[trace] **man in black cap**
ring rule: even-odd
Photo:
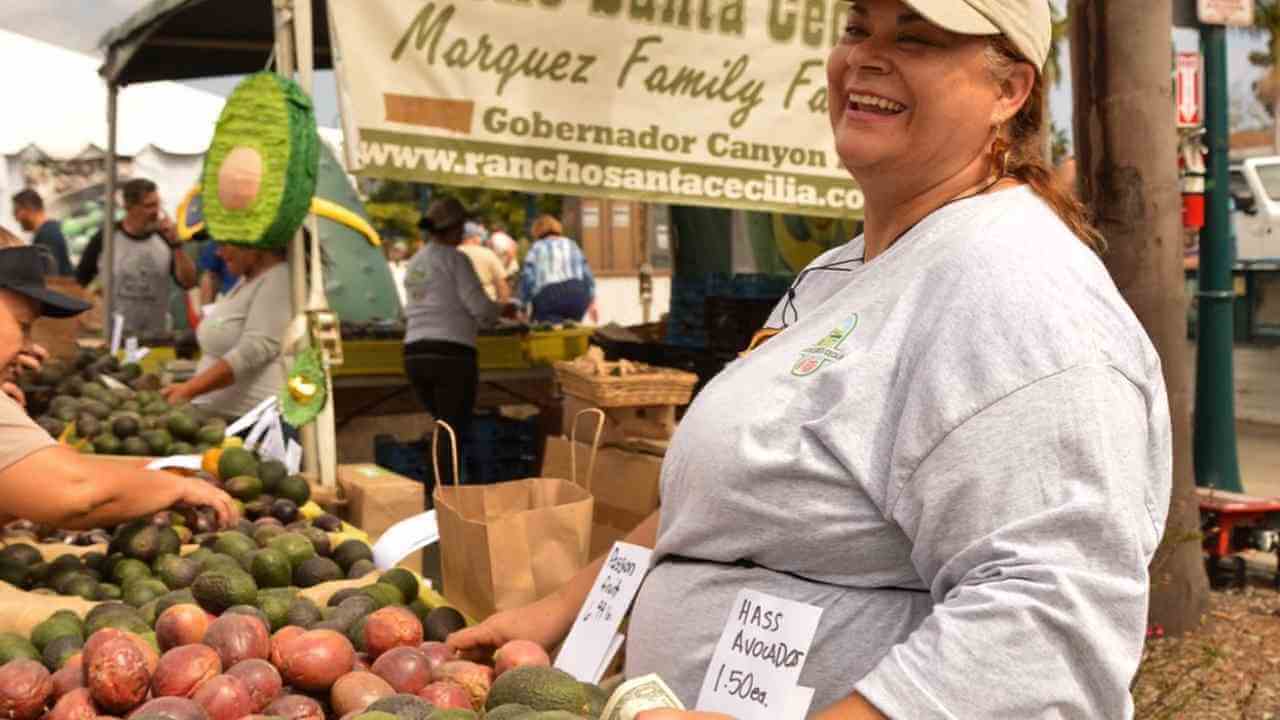
[[[20,405],[6,394],[0,392],[0,522],[18,518],[69,529],[104,527],[182,504],[213,507],[222,526],[237,522],[238,515],[228,494],[199,479],[146,470],[127,464],[83,455],[58,443],[28,417]],[[37,247],[0,248],[0,380],[11,380],[18,364],[18,357],[31,349],[30,332],[40,316],[69,317],[89,309],[89,304],[46,288],[47,256]]]

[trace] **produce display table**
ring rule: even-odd
[[[477,339],[477,353],[480,371],[517,370],[550,366],[556,361],[573,359],[585,353],[596,328],[585,326],[539,331],[481,334]],[[399,338],[343,340],[344,365],[333,369],[334,378],[380,376],[403,377],[403,340]]]
[[[338,399],[336,424],[338,428],[359,417],[380,414],[390,409],[391,405],[398,404],[401,410],[408,409],[412,411],[421,410],[412,394],[407,378],[402,373],[398,375],[350,375],[333,377],[333,388]],[[520,402],[543,406],[549,404],[550,389],[555,377],[553,369],[549,367],[500,370],[481,370],[479,376],[482,389],[497,390],[511,402]],[[528,392],[524,384],[542,385],[546,392]]]

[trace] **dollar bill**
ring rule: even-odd
[[[599,720],[634,720],[637,715],[643,711],[661,709],[670,709],[685,710],[685,708],[671,689],[655,674],[649,674],[629,681],[619,686],[610,698],[601,715]]]

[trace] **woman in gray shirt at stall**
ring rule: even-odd
[[[480,327],[492,325],[499,316],[502,306],[490,300],[469,258],[459,250],[467,214],[461,203],[451,196],[433,201],[422,221],[428,240],[409,262],[405,283],[407,301],[406,306],[405,371],[417,397],[433,417],[447,422],[455,431],[460,445],[465,445],[468,437],[478,384],[477,336]],[[452,471],[446,445],[442,443],[439,482],[452,482]]]
[[[197,336],[202,355],[196,375],[187,381],[163,390],[166,400],[177,402],[188,400],[228,419],[239,417],[282,388],[286,375],[281,354],[282,341],[291,318],[290,281],[285,249],[268,250],[222,243],[217,253],[240,280],[198,325]]]

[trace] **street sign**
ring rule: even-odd
[[[1254,14],[1254,0],[1198,0],[1197,11],[1200,22],[1207,25],[1225,25],[1239,27],[1252,27]]]
[[[1176,59],[1175,91],[1176,123],[1178,128],[1194,128],[1203,125],[1203,114],[1202,77],[1201,70],[1202,64],[1200,54],[1192,52],[1178,52]]]

